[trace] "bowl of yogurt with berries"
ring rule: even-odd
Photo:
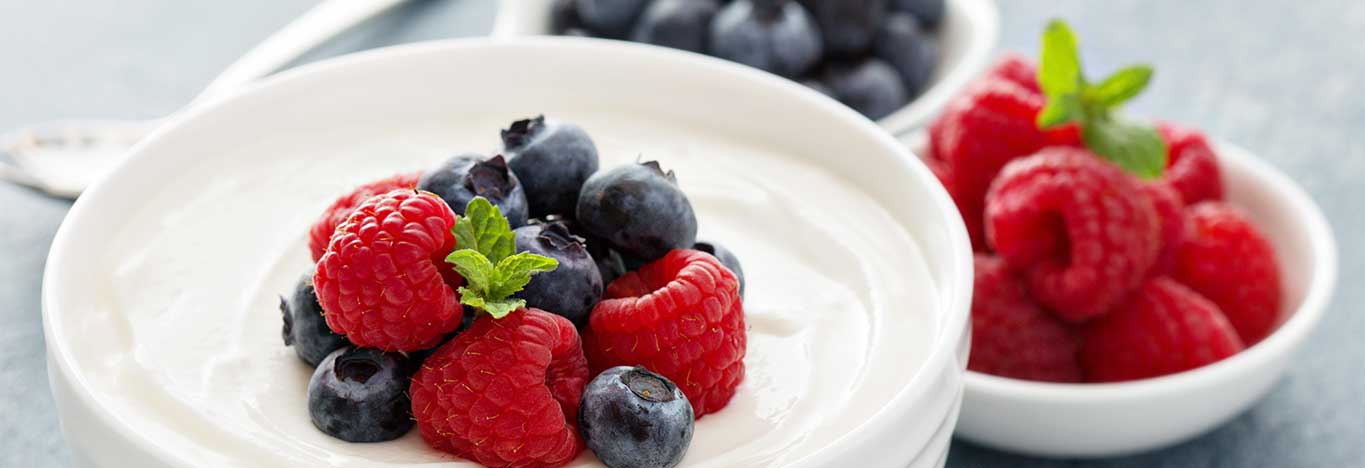
[[[528,38],[441,41],[366,52],[300,68],[195,109],[143,142],[132,157],[78,201],[54,241],[42,293],[50,373],[64,433],[80,467],[245,466],[755,466],[942,466],[961,403],[972,270],[971,245],[953,203],[928,169],[874,123],[796,83],[719,60],[652,47],[602,41]]]

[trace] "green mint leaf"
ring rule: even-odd
[[[1087,147],[1097,154],[1115,163],[1124,169],[1144,179],[1154,179],[1161,176],[1167,162],[1167,145],[1153,126],[1113,119],[1099,119],[1087,122],[1081,129],[1082,137]]]
[[[1153,71],[1152,67],[1147,65],[1132,65],[1117,71],[1096,85],[1086,89],[1087,99],[1098,103],[1107,109],[1115,108],[1143,91],[1150,81]]]
[[[1038,76],[1040,86],[1050,100],[1057,97],[1080,92],[1085,83],[1082,73],[1076,37],[1068,25],[1061,20],[1055,19],[1048,23],[1042,38],[1040,62]]]
[[[1038,114],[1036,118],[1036,124],[1039,128],[1046,129],[1074,121],[1083,120],[1085,115],[1076,94],[1066,94],[1053,99],[1049,99],[1044,107]]]
[[[479,308],[485,311],[495,319],[499,319],[513,312],[526,306],[526,301],[521,299],[505,299],[501,300],[485,301]]]
[[[461,249],[453,252],[446,258],[447,262],[452,264],[454,268],[466,281],[468,288],[462,287],[461,292],[467,289],[482,295],[486,294],[497,280],[497,272],[493,263],[484,255],[472,249]]]
[[[522,252],[505,258],[496,265],[497,279],[489,291],[489,297],[498,299],[507,297],[519,291],[529,283],[531,276],[537,273],[552,271],[558,267],[558,263],[555,259],[526,252]]]
[[[456,223],[452,231],[456,239],[457,247],[461,249],[471,249],[486,256],[491,263],[496,263],[515,252],[515,242],[509,223],[503,214],[485,198],[479,196],[471,200],[467,205],[463,216],[457,216]]]

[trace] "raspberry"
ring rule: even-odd
[[[1184,238],[1177,252],[1172,277],[1215,303],[1236,329],[1245,343],[1254,344],[1270,333],[1278,320],[1282,290],[1279,269],[1273,248],[1257,228],[1237,209],[1220,202],[1203,202],[1190,207],[1185,214],[1186,226]]]
[[[604,299],[594,308],[584,337],[585,349],[594,372],[621,365],[641,365],[668,378],[681,387],[692,405],[697,418],[725,407],[745,373],[743,360],[746,350],[746,333],[738,279],[712,256],[696,250],[674,249],[661,258],[619,278],[608,286]]]
[[[408,174],[400,174],[366,184],[335,200],[312,225],[309,232],[309,248],[313,261],[317,262],[324,254],[330,239],[336,227],[346,219],[356,207],[371,197],[397,189],[404,188],[410,189],[416,187],[421,172]]]
[[[1222,199],[1223,191],[1221,176],[1216,155],[1203,135],[1196,131],[1179,127],[1169,123],[1158,123],[1156,127],[1168,144],[1168,159],[1166,171],[1162,178],[1170,183],[1181,195],[1186,204],[1194,204],[1201,201]]]
[[[453,211],[435,195],[410,189],[399,189],[366,200],[336,229],[314,275],[315,288],[329,327],[358,346],[379,348],[388,351],[414,351],[435,346],[445,334],[455,329],[462,319],[462,311],[454,292],[443,279],[438,265],[444,265],[444,257],[454,249],[455,241],[451,229],[455,221]]]
[[[1160,242],[1161,246],[1158,250],[1157,258],[1149,273],[1149,277],[1168,275],[1173,268],[1176,250],[1180,241],[1184,234],[1185,225],[1184,210],[1185,206],[1178,193],[1167,183],[1163,181],[1156,181],[1142,184],[1141,188],[1151,201],[1156,212],[1160,225]]]
[[[1068,382],[1080,382],[1081,373],[1077,357],[1078,339],[1066,325],[1046,312],[1029,298],[1019,280],[998,258],[981,255],[975,257],[975,283],[971,310],[972,322],[972,349],[968,368],[975,371],[1005,377],[1039,381]]]
[[[1017,53],[1006,53],[997,60],[987,73],[987,76],[1010,81],[1038,94],[1042,93],[1038,80],[1038,75],[1036,63],[1027,57]]]
[[[1088,380],[1100,382],[1113,382],[1155,377],[1193,369],[1225,358],[1241,351],[1244,347],[1232,326],[1215,305],[1196,293],[1167,278],[1157,278],[1147,282],[1133,295],[1110,313],[1087,325],[1084,329],[1080,360]]]
[[[991,244],[1010,267],[1022,272],[1029,290],[1035,299],[1065,320],[1079,322],[1103,313],[1140,284],[1154,261],[1160,244],[1158,218],[1150,200],[1143,194],[1137,180],[1117,167],[1082,149],[1055,147],[1010,163],[991,187],[985,210],[987,236]]]
[[[413,414],[422,437],[431,447],[492,467],[558,467],[569,463],[583,450],[584,444],[578,434],[576,420],[580,397],[590,377],[577,332],[569,320],[538,309],[520,309],[498,320],[483,314],[469,329],[441,347],[423,363],[412,379],[410,390]]]

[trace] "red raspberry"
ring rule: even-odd
[[[537,309],[522,309],[499,319],[484,315],[427,359],[413,377],[410,389],[412,411],[423,439],[432,447],[490,467],[558,467],[569,463],[583,450],[584,444],[578,434],[576,419],[581,394],[590,377],[577,332],[568,319]]]
[[[1214,304],[1194,292],[1167,278],[1151,279],[1139,290],[1110,313],[1087,325],[1084,331],[1080,360],[1089,381],[1110,382],[1150,378],[1193,369],[1228,357],[1241,351],[1244,347],[1232,326]]]
[[[438,267],[456,245],[451,229],[455,223],[453,211],[437,195],[408,189],[400,189],[366,200],[336,229],[314,275],[315,288],[329,327],[358,346],[379,348],[388,351],[414,351],[435,346],[443,336],[459,326],[463,313],[453,290],[443,279]]]
[[[422,173],[418,173],[400,174],[366,184],[356,188],[351,192],[337,199],[325,210],[320,218],[314,222],[309,232],[309,248],[314,263],[321,259],[336,227],[344,221],[356,207],[373,196],[401,188],[414,189]]]
[[[1239,210],[1220,202],[1203,202],[1190,207],[1185,213],[1186,227],[1184,238],[1177,252],[1172,277],[1217,304],[1235,328],[1245,343],[1254,344],[1269,334],[1278,321],[1282,293],[1280,275],[1275,253],[1271,245],[1257,228]]]
[[[1033,60],[1018,53],[1008,52],[1001,56],[989,70],[987,76],[1013,82],[1037,94],[1042,93],[1038,80],[1037,66]]]
[[[1142,184],[1141,188],[1151,201],[1156,212],[1160,225],[1160,245],[1156,261],[1153,265],[1148,276],[1152,277],[1168,275],[1173,268],[1176,250],[1180,241],[1184,234],[1185,225],[1184,204],[1179,195],[1169,184],[1163,181],[1155,181]]]
[[[1158,218],[1150,200],[1142,193],[1139,182],[1116,166],[1083,149],[1054,147],[1008,164],[991,187],[985,210],[987,237],[1006,264],[1023,273],[1032,297],[1065,320],[1079,322],[1102,314],[1140,284],[1155,260],[1160,243]]]
[[[1186,204],[1194,204],[1201,201],[1222,199],[1223,191],[1221,176],[1216,155],[1203,135],[1197,131],[1179,127],[1169,123],[1158,123],[1156,127],[1168,144],[1168,160],[1167,167],[1162,179],[1168,181],[1181,195]]]
[[[595,373],[619,365],[641,365],[672,380],[684,391],[698,419],[727,405],[745,374],[746,333],[738,279],[712,256],[699,251],[674,249],[661,258],[619,278],[609,285],[603,300],[594,307],[584,339],[584,347]]]
[[[979,255],[975,257],[975,283],[971,310],[972,322],[972,349],[968,369],[1004,377],[1040,381],[1065,382],[1080,382],[1081,373],[1077,357],[1078,339],[1066,325],[1046,312],[1029,298],[1019,280],[998,258]]]

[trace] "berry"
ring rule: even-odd
[[[713,256],[695,250],[673,250],[662,258],[616,280],[608,286],[606,296],[593,310],[589,327],[584,336],[584,348],[595,371],[618,366],[644,366],[670,379],[681,387],[692,405],[697,419],[726,406],[744,376],[746,340],[742,301],[738,293],[738,279]]]
[[[914,16],[920,23],[924,27],[928,29],[936,29],[941,23],[945,14],[945,0],[891,0],[891,10],[895,11],[908,13]]]
[[[833,90],[824,84],[817,80],[812,78],[801,80],[801,84],[815,91],[833,99],[838,99]]]
[[[535,275],[523,289],[511,296],[526,300],[527,306],[544,310],[565,317],[579,327],[586,326],[589,314],[603,294],[604,285],[597,264],[587,250],[581,238],[573,235],[564,223],[556,222],[547,224],[535,224],[515,229],[516,251],[529,252],[558,260],[559,264],[555,270]]]
[[[900,76],[897,71],[885,62],[874,58],[869,58],[856,62],[839,62],[828,65],[821,74],[821,80],[833,93],[836,99],[871,119],[878,119],[886,116],[899,109],[910,100]]]
[[[443,335],[455,329],[461,320],[460,309],[453,290],[442,278],[441,268],[447,268],[443,258],[455,248],[455,240],[451,232],[456,216],[445,203],[431,193],[400,189],[370,199],[359,206],[336,230],[314,276],[314,284],[329,327],[358,346],[379,348],[388,351],[415,351],[436,345]]]
[[[825,51],[833,55],[847,56],[860,54],[870,48],[873,37],[877,32],[887,9],[885,0],[802,0],[801,2],[814,18],[821,32]]]
[[[1117,167],[1080,148],[1054,147],[1012,162],[1002,170],[986,198],[985,219],[988,240],[1006,264],[1022,273],[1033,298],[1065,320],[1079,322],[1103,314],[1141,283],[1154,262],[1160,246],[1159,221],[1151,202],[1142,192],[1138,181]]]
[[[586,132],[575,124],[551,120],[540,117],[516,121],[507,129],[501,132],[504,153],[507,157],[507,164],[523,186],[530,216],[538,218],[554,214],[573,214],[579,193],[584,181],[598,169],[599,162],[596,146]]]
[[[1181,195],[1184,202],[1191,205],[1206,200],[1221,200],[1223,193],[1222,181],[1216,155],[1203,135],[1197,131],[1186,129],[1167,123],[1158,123],[1157,128],[1168,145],[1168,157],[1166,170],[1162,178],[1170,183]]]
[[[554,0],[551,5],[550,26],[550,31],[554,34],[564,34],[572,29],[580,29],[582,24],[578,17],[576,0]]]
[[[345,337],[334,332],[327,326],[323,313],[314,290],[313,275],[309,274],[301,278],[294,291],[287,299],[283,295],[280,299],[280,308],[283,318],[282,336],[286,346],[292,346],[299,357],[311,367],[315,367],[330,353],[349,344]]]
[[[623,39],[629,34],[632,27],[647,5],[650,0],[576,0],[576,12],[579,19],[586,28],[604,37],[616,39]]]
[[[1184,212],[1185,206],[1178,193],[1166,183],[1159,181],[1142,183],[1141,189],[1151,201],[1156,212],[1160,226],[1160,246],[1156,260],[1153,265],[1148,276],[1161,276],[1168,275],[1172,270],[1178,245],[1184,234],[1185,225]]]
[[[740,262],[735,254],[731,251],[713,242],[700,241],[693,245],[692,249],[704,252],[713,255],[724,266],[734,274],[739,282],[739,294],[743,299],[746,284],[742,267]]]
[[[528,218],[528,204],[526,192],[519,178],[509,167],[503,155],[484,160],[477,154],[463,154],[449,159],[425,174],[416,188],[438,195],[457,214],[463,215],[466,205],[477,195],[487,199],[502,212],[513,228],[524,225]]]
[[[646,43],[701,53],[706,53],[711,20],[720,9],[720,3],[716,0],[654,0],[640,18],[631,35],[631,41]]]
[[[584,391],[578,414],[579,427],[586,444],[607,467],[674,467],[681,461],[691,443],[694,427],[692,408],[683,392],[671,381],[642,367],[619,366],[606,370],[593,379]]]
[[[1183,239],[1177,251],[1172,278],[1212,301],[1226,316],[1246,344],[1254,344],[1269,334],[1278,322],[1282,291],[1279,269],[1273,247],[1257,228],[1239,210],[1220,202],[1203,202],[1192,206],[1184,212],[1186,226]]]
[[[797,77],[814,66],[822,55],[823,48],[819,31],[807,11],[799,4],[793,1],[753,0],[734,0],[722,8],[711,23],[709,41],[711,55],[747,65],[789,78]]]
[[[656,161],[635,164],[629,164],[595,174],[585,182],[577,202],[577,220],[582,229],[595,236],[606,240],[625,255],[638,257],[647,261],[657,259],[673,249],[690,247],[695,241],[697,229],[695,214],[687,197],[677,185],[676,176],[670,171],[665,173]]]
[[[375,349],[347,347],[336,351],[327,356],[315,370],[308,386],[308,408],[313,425],[326,434],[348,442],[378,442],[396,439],[409,431],[414,425],[409,411],[411,406],[407,393],[410,367],[403,355],[396,353],[386,353]]]
[[[1038,67],[1031,59],[1016,53],[1004,53],[989,69],[986,80],[1000,79],[1015,83],[1036,94],[1042,93],[1038,78]]]
[[[316,262],[321,258],[337,226],[341,224],[351,213],[359,205],[373,196],[383,194],[396,189],[407,188],[416,188],[421,172],[408,174],[401,174],[360,186],[349,193],[337,199],[310,228],[309,235],[309,247],[312,260]]]
[[[874,54],[896,69],[903,83],[907,96],[915,96],[925,89],[937,63],[939,50],[936,38],[922,29],[914,17],[903,13],[895,13],[887,16],[874,39]]]
[[[1148,281],[1133,295],[1118,305],[1116,309],[1084,327],[1080,361],[1088,379],[1097,382],[1114,382],[1150,378],[1189,370],[1218,361],[1241,351],[1244,347],[1232,326],[1214,304],[1194,292],[1167,278],[1157,278]]]
[[[970,370],[1004,377],[1038,381],[1063,382],[1080,382],[1081,372],[1077,357],[1079,340],[1065,324],[1047,313],[1028,296],[1019,279],[997,258],[977,254],[975,258],[975,281],[971,308],[972,326],[972,348],[968,366]]]
[[[412,412],[422,437],[432,447],[490,467],[559,467],[573,460],[584,447],[577,431],[576,417],[580,399],[589,376],[577,332],[568,319],[536,309],[521,309],[497,320],[485,314],[475,320],[471,328],[440,348],[418,370],[411,383]]]

